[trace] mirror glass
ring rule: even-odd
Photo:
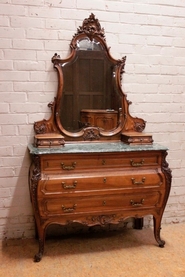
[[[115,65],[108,56],[100,42],[93,39],[92,41],[88,38],[84,38],[77,41],[76,53],[73,59],[68,62],[61,64],[63,75],[63,91],[60,106],[60,120],[63,127],[70,132],[77,132],[84,127],[95,126],[107,131],[114,129],[118,126],[118,114],[119,108],[122,108],[122,97],[116,90],[114,68]]]

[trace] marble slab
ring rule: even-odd
[[[28,147],[30,154],[38,155],[47,154],[53,154],[74,153],[100,153],[105,152],[103,153],[114,152],[124,152],[145,151],[149,151],[164,150],[164,151],[168,150],[168,148],[164,146],[158,144],[146,145],[128,145],[121,142],[105,142],[97,143],[91,142],[93,143],[89,143],[83,142],[85,143],[80,143],[66,144],[63,146],[47,148],[39,148],[35,147],[31,144],[28,145]]]

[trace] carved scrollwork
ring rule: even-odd
[[[84,132],[83,139],[86,141],[99,140],[100,138],[100,133],[99,128],[89,127],[85,129],[84,128]]]
[[[47,119],[44,119],[40,121],[35,122],[34,125],[34,129],[36,134],[43,134],[48,133],[57,132],[57,129],[55,125],[54,119],[54,115],[56,99],[55,97],[54,101],[50,102],[48,105],[49,109],[50,108],[52,112],[50,119],[46,120]]]
[[[124,69],[126,60],[126,56],[122,57],[122,59],[119,59],[117,64],[120,68],[120,81],[122,81],[122,78],[124,71],[125,73]]]
[[[134,130],[137,132],[141,132],[145,129],[146,123],[144,120],[138,121],[137,122],[137,118],[136,121],[134,123]]]
[[[83,33],[84,33],[91,39],[95,34],[101,37],[105,40],[104,28],[101,28],[101,26],[98,19],[96,19],[94,14],[92,12],[90,16],[89,17],[89,18],[84,19],[82,26],[79,26],[78,30],[77,28],[77,33],[76,35]]]
[[[162,157],[162,170],[165,176],[167,185],[169,192],[170,192],[172,177],[172,172],[170,168],[169,169],[169,165],[167,161],[166,160],[166,156],[169,154],[166,152],[165,151]]]
[[[115,214],[110,214],[112,215],[101,215],[89,217],[87,219],[88,222],[90,222],[98,224],[103,225],[103,226],[109,223],[110,223],[115,220],[116,216]]]
[[[37,189],[38,183],[41,177],[40,162],[40,157],[38,155],[34,155],[33,158],[33,163],[34,167],[32,171],[31,182],[30,188],[33,204],[35,208],[36,212],[38,212],[37,199]]]

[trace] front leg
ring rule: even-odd
[[[156,240],[159,245],[159,247],[163,248],[165,244],[165,241],[161,239],[160,235],[161,225],[161,217],[153,217],[154,227],[154,235]]]
[[[39,238],[39,251],[36,255],[35,253],[34,260],[34,262],[40,262],[42,258],[44,251],[44,249],[45,239],[43,235],[42,238]]]

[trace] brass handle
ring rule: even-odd
[[[143,185],[145,183],[145,179],[147,178],[143,177],[141,181],[135,181],[135,178],[131,178],[133,184],[136,185]]]
[[[136,202],[132,200],[130,200],[131,205],[135,207],[138,207],[143,205],[144,201],[144,198],[143,200],[142,198],[140,203],[138,202]]]
[[[73,212],[76,208],[77,204],[74,204],[73,207],[66,207],[62,205],[62,209],[65,213],[69,213]]]
[[[76,188],[77,182],[78,181],[74,181],[72,185],[66,185],[65,182],[62,182],[62,185],[64,189],[72,189]]]
[[[76,166],[76,162],[72,162],[72,165],[66,165],[63,163],[61,163],[61,166],[63,170],[74,170]]]
[[[135,162],[132,160],[130,160],[130,162],[131,166],[135,167],[139,167],[143,165],[144,163],[144,159],[142,159],[141,162]]]

